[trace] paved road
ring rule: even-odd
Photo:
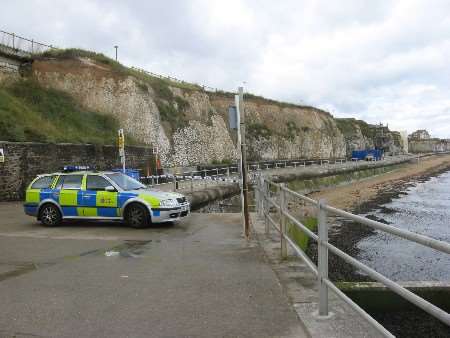
[[[273,271],[266,262],[261,248],[254,242],[248,243],[240,237],[240,216],[235,214],[192,214],[187,220],[175,225],[166,225],[144,230],[129,229],[120,224],[108,223],[70,223],[57,228],[43,228],[31,218],[24,216],[19,203],[0,203],[0,337],[193,337],[270,337],[274,336],[297,337],[305,336],[301,324],[283,292]]]

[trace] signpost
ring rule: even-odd
[[[125,145],[124,134],[123,129],[119,129],[118,132],[118,142],[119,154],[122,165],[123,171],[124,174],[126,172],[125,161],[125,148],[124,143]]]

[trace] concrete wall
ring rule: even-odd
[[[98,170],[116,168],[120,167],[117,147],[113,146],[104,146],[69,144],[22,143],[8,142],[0,141],[0,148],[4,148],[5,162],[0,164],[0,201],[23,199],[25,190],[27,186],[36,175],[45,173],[49,173],[61,170],[64,165],[88,165]],[[141,169],[141,173],[146,174],[147,166],[154,162],[151,148],[139,147],[126,147],[127,163],[127,167]]]

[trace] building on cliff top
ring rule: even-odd
[[[428,131],[423,129],[419,130],[418,130],[409,135],[409,139],[416,140],[427,140],[431,138],[431,137]]]

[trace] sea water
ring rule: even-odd
[[[367,237],[359,242],[358,247],[360,251],[358,259],[370,266],[387,277],[397,281],[450,281],[450,255],[442,253],[422,245],[404,240],[398,237],[377,231],[374,235]],[[393,226],[450,243],[450,171],[406,189],[406,194],[393,200],[374,212],[368,213],[384,220]]]

